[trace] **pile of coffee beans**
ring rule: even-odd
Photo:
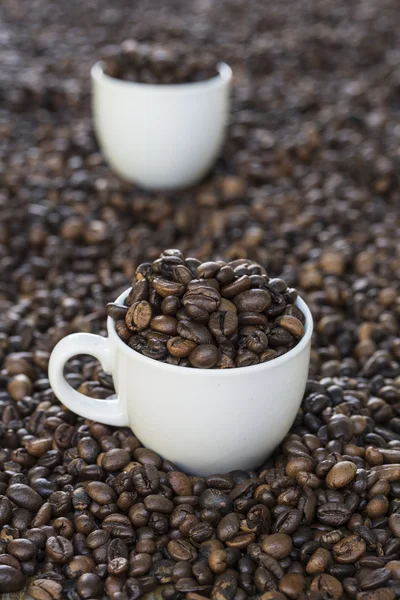
[[[392,600],[399,596],[400,408],[400,196],[399,181],[400,57],[397,49],[400,26],[399,0],[318,0],[244,1],[116,0],[53,2],[49,0],[0,1],[0,485],[0,593],[25,588],[35,600],[131,599],[154,589],[167,600],[242,600],[259,597],[263,600]],[[306,300],[313,313],[314,331],[309,384],[292,430],[271,458],[253,472],[221,474],[206,478],[189,477],[141,445],[130,430],[86,422],[61,406],[50,387],[47,372],[50,352],[59,339],[74,331],[106,334],[106,305],[131,285],[137,264],[154,260],[169,246],[204,262],[210,257],[228,262],[243,258],[265,265],[270,278],[281,277]],[[90,69],[107,44],[118,45],[124,38],[173,47],[181,42],[207,50],[234,67],[233,106],[225,151],[208,180],[188,191],[148,194],[117,179],[103,162],[94,137],[90,113]],[[77,356],[64,369],[68,382],[82,393],[105,400],[114,393],[111,377],[92,358]]]
[[[102,52],[102,58],[104,65],[104,72],[109,76],[126,81],[150,84],[178,84],[205,81],[218,75],[216,58],[209,52],[205,52],[203,48],[196,52],[193,46],[140,43],[134,40],[125,40],[121,45],[108,47]]]
[[[138,266],[132,288],[123,304],[111,303],[107,304],[107,312],[115,321],[117,335],[133,349],[148,357],[170,364],[198,368],[228,368],[249,366],[273,360],[295,347],[304,334],[305,317],[300,309],[294,304],[297,298],[297,291],[278,278],[269,278],[264,268],[255,262],[242,259],[228,262],[222,261],[209,261],[203,262],[191,257],[185,258],[179,249],[167,249],[152,263],[143,263]]]

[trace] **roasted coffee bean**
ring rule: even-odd
[[[333,466],[326,476],[326,483],[328,487],[332,489],[345,487],[347,485],[353,480],[355,476],[357,471],[357,467],[353,462],[347,461],[342,461]]]
[[[23,562],[28,561],[35,557],[37,553],[37,549],[35,545],[32,541],[25,539],[19,538],[21,539],[15,539],[9,542],[7,546],[7,552],[19,560]]]
[[[94,573],[84,573],[77,579],[76,584],[76,588],[78,593],[80,597],[84,599],[97,598],[101,598],[103,593],[104,585],[102,580],[99,576]]]
[[[352,535],[347,537],[346,537],[333,546],[333,554],[334,558],[337,562],[342,564],[353,563],[361,558],[364,554],[366,550],[366,546],[365,542],[361,538],[356,535]]]
[[[186,357],[196,348],[196,344],[194,341],[177,336],[169,339],[167,344],[167,348],[170,354],[175,357],[180,358]]]
[[[218,349],[214,346],[210,344],[200,344],[194,349],[193,349],[189,355],[189,361],[192,366],[198,368],[210,368],[214,367],[217,363],[219,359],[219,353]]]
[[[265,537],[262,542],[261,545],[262,550],[269,555],[278,560],[285,558],[289,555],[292,549],[292,541],[289,535],[282,533],[275,533]]]
[[[193,545],[189,542],[184,540],[173,540],[168,543],[167,549],[170,555],[173,559],[177,561],[181,561],[192,562],[196,560],[197,556],[197,552]]]
[[[218,341],[222,336],[228,337],[234,334],[237,329],[238,325],[238,318],[236,312],[229,310],[224,312],[218,311],[212,313],[209,318],[208,326],[211,332]]]
[[[47,538],[46,547],[46,554],[55,562],[60,564],[64,564],[68,562],[72,557],[74,553],[73,546],[70,541],[65,538],[61,536],[55,536]]]
[[[22,483],[16,483],[9,486],[7,490],[7,497],[20,507],[33,511],[33,512],[38,511],[44,502],[40,495],[34,490],[28,486]]]
[[[254,289],[245,291],[235,296],[233,301],[236,307],[239,312],[264,312],[268,308],[271,303],[271,297],[267,290],[260,289]]]
[[[25,576],[22,571],[8,565],[0,564],[0,593],[10,593],[20,591],[24,587],[25,583]]]
[[[107,312],[108,316],[109,316],[115,321],[125,320],[126,314],[128,310],[127,306],[115,303],[108,303],[106,307]]]
[[[45,578],[40,578],[33,581],[28,588],[29,594],[35,600],[62,600],[63,588],[60,582]]]

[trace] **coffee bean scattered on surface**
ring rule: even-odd
[[[21,589],[27,583],[34,600],[130,599],[156,587],[166,600],[245,600],[259,597],[263,600],[396,600],[400,586],[400,433],[399,128],[399,58],[395,48],[400,24],[399,0],[336,0],[264,2],[201,2],[145,0],[102,0],[61,2],[0,2],[1,87],[0,152],[0,593]],[[50,352],[59,339],[78,330],[106,335],[106,303],[129,287],[136,266],[147,259],[154,261],[167,246],[204,261],[212,255],[228,262],[242,256],[266,266],[270,277],[282,276],[290,287],[296,287],[312,311],[315,326],[308,387],[293,428],[274,455],[254,472],[219,474],[206,478],[189,477],[141,445],[132,432],[86,421],[62,407],[49,386],[47,367]],[[178,41],[207,48],[234,68],[231,121],[223,154],[210,178],[189,191],[147,194],[116,178],[102,161],[94,136],[90,108],[90,67],[98,60],[105,45],[131,39],[174,46]],[[67,381],[79,391],[104,400],[114,394],[112,379],[93,358],[79,356],[65,366]],[[47,553],[47,539],[61,537],[73,543],[74,557],[64,564],[55,562]],[[172,514],[150,512],[143,503],[149,495],[161,495],[174,503]],[[14,492],[14,485],[26,485],[42,498],[40,509],[25,508],[32,496]],[[37,547],[36,557],[22,561],[25,539]],[[342,562],[360,547],[367,550],[356,562]],[[350,461],[358,468],[352,481],[350,468],[332,469]],[[110,521],[108,515],[127,516],[131,523]],[[176,301],[168,299],[170,314],[174,315]]]
[[[229,261],[212,261],[202,262],[194,258],[185,258],[179,249],[169,249],[162,252],[159,258],[151,263],[143,263],[138,266],[131,290],[125,300],[125,304],[109,303],[107,309],[108,315],[115,320],[117,335],[133,349],[148,357],[171,364],[205,369],[243,367],[266,362],[283,355],[296,346],[304,334],[305,317],[300,309],[294,304],[298,295],[296,290],[288,287],[282,279],[269,277],[265,269],[255,262],[244,259]]]
[[[134,40],[126,40],[117,46],[112,46],[105,49],[102,56],[104,72],[109,76],[126,81],[150,84],[178,84],[205,81],[218,75],[217,62],[213,54],[202,49],[196,50],[192,47],[181,44],[169,45],[142,43]]]

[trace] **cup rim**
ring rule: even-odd
[[[91,74],[92,80],[98,83],[121,89],[140,91],[148,91],[154,93],[191,93],[200,91],[203,89],[207,90],[220,87],[229,84],[232,77],[232,70],[230,66],[223,62],[217,63],[217,67],[218,74],[213,77],[203,81],[172,84],[153,84],[121,80],[106,74],[104,70],[104,62],[100,60],[94,64],[91,70]]]
[[[199,377],[229,377],[242,376],[246,373],[252,373],[263,370],[270,371],[292,360],[304,350],[310,341],[313,331],[313,319],[310,309],[302,298],[299,295],[295,303],[299,306],[306,318],[304,336],[295,347],[279,357],[264,363],[243,367],[239,367],[228,369],[205,369],[187,368],[177,365],[170,365],[145,356],[131,348],[120,339],[116,332],[114,320],[110,317],[107,318],[107,328],[108,334],[111,340],[115,341],[120,350],[126,353],[128,357],[133,358],[143,365],[151,366],[172,372],[176,375],[184,375],[189,373]],[[117,303],[123,303],[132,288],[128,288],[114,301]]]

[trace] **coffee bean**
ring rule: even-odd
[[[343,587],[340,581],[335,578],[327,574],[323,574],[317,576],[313,579],[310,587],[311,591],[319,592],[324,595],[328,595],[332,599],[339,600],[343,597]]]
[[[33,581],[30,585],[28,589],[30,596],[36,600],[62,600],[62,595],[63,589],[61,583],[48,579],[43,578],[43,579],[40,578]]]
[[[357,472],[357,468],[355,464],[349,461],[342,461],[333,466],[326,476],[326,483],[327,487],[332,489],[345,487],[347,485],[353,480]]]
[[[353,535],[346,537],[333,546],[333,554],[334,558],[338,563],[343,564],[352,563],[361,558],[364,554],[366,550],[366,545],[364,541],[356,535]]]
[[[279,560],[286,558],[290,553],[292,549],[292,541],[289,535],[285,533],[275,533],[265,537],[261,543],[261,547],[264,552],[276,559]]]
[[[179,540],[171,540],[168,544],[167,548],[170,555],[174,560],[179,561],[185,561],[190,563],[195,561],[197,557],[197,552],[193,545],[187,541],[178,539]]]
[[[19,570],[12,567],[8,565],[0,564],[0,593],[9,593],[21,591],[25,584],[25,575]]]
[[[232,508],[232,501],[228,495],[217,489],[213,489],[211,488],[206,490],[201,494],[200,499],[200,507],[204,509],[216,509],[223,515],[227,514]]]
[[[303,323],[298,319],[294,316],[292,316],[285,314],[285,315],[278,317],[275,322],[281,327],[289,332],[293,336],[299,338],[303,337],[304,331]]]
[[[116,495],[113,489],[108,485],[102,482],[96,481],[92,481],[87,484],[86,489],[87,494],[96,502],[101,505],[106,505],[115,501],[116,499]]]
[[[240,516],[234,513],[230,513],[222,518],[218,525],[217,534],[219,539],[224,542],[233,538],[239,533],[240,527]]]
[[[7,552],[16,558],[21,561],[27,561],[35,557],[37,552],[37,548],[33,542],[26,539],[21,538],[19,539],[15,539],[9,542],[7,546]]]
[[[210,331],[203,325],[199,323],[184,320],[179,322],[177,328],[177,333],[182,337],[189,340],[193,341],[197,344],[211,344],[212,338]]]
[[[182,283],[170,281],[159,277],[155,277],[151,283],[156,292],[163,298],[170,296],[176,296],[180,297],[184,294],[185,288]]]
[[[64,564],[68,562],[72,557],[74,553],[73,546],[70,541],[65,538],[61,536],[54,536],[48,538],[46,544],[46,554],[55,562],[60,564]]]
[[[371,590],[383,587],[388,583],[391,578],[391,571],[386,568],[379,568],[374,570],[368,574],[360,580],[360,585],[363,590]]]
[[[125,320],[126,315],[128,310],[127,306],[116,303],[109,303],[106,305],[106,309],[108,316],[109,316],[115,321]]]
[[[38,511],[44,502],[40,495],[35,491],[27,485],[20,483],[15,483],[17,484],[10,485],[7,490],[7,497],[20,507],[33,511],[33,512]]]
[[[77,579],[76,584],[76,588],[78,593],[80,597],[84,599],[97,598],[101,598],[103,593],[104,585],[100,577],[93,573],[84,573]]]
[[[335,502],[330,502],[321,505],[317,509],[317,515],[319,520],[323,523],[334,527],[338,527],[345,524],[349,519],[351,515],[351,511],[343,504]]]
[[[186,357],[196,348],[196,344],[194,341],[177,336],[169,339],[167,345],[168,350],[171,355],[180,358]]]
[[[292,599],[295,599],[299,597],[303,594],[305,587],[305,581],[303,576],[297,573],[288,573],[281,578],[279,582],[279,590],[288,597]]]
[[[250,288],[251,284],[251,280],[247,275],[243,275],[231,283],[226,285],[221,288],[221,296],[228,298],[233,298],[239,294],[245,292]]]
[[[234,334],[237,329],[238,325],[238,319],[236,313],[230,310],[223,312],[219,311],[213,312],[210,316],[208,325],[211,332],[217,340],[221,338],[221,336],[230,336]]]
[[[105,452],[102,458],[101,464],[103,468],[107,471],[116,471],[124,468],[130,461],[130,454],[126,450],[120,449],[115,448]]]
[[[9,523],[12,517],[12,505],[10,501],[7,497],[3,496],[0,496],[0,527],[4,526],[5,524]]]
[[[189,358],[190,363],[193,367],[200,368],[210,368],[214,367],[217,363],[219,359],[219,354],[218,349],[214,346],[210,344],[201,344],[191,351]]]
[[[142,330],[146,329],[149,325],[151,320],[152,314],[151,306],[148,301],[142,300],[131,305],[128,310],[125,317],[125,322],[128,328],[132,331]]]
[[[234,303],[236,307],[239,312],[264,312],[268,308],[271,303],[271,299],[270,295],[267,290],[257,289],[247,290],[236,295],[234,299]]]
[[[144,500],[144,504],[146,509],[152,512],[159,512],[165,514],[170,514],[173,510],[174,507],[172,502],[167,498],[157,495],[147,495]]]

